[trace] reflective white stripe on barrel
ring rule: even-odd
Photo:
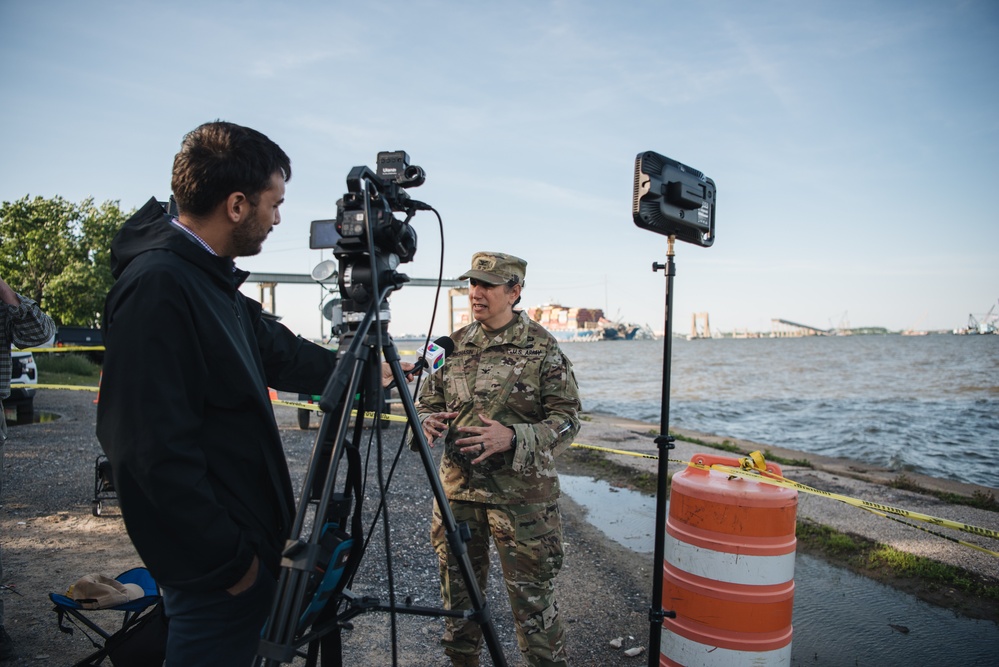
[[[792,580],[794,576],[795,552],[782,555],[756,556],[722,552],[703,548],[679,540],[667,533],[665,542],[664,555],[666,562],[685,572],[708,579],[729,583],[749,585],[762,585],[781,584]]]
[[[754,667],[788,667],[791,663],[791,643],[777,650],[749,652],[708,646],[701,643],[689,640],[676,633],[664,632],[661,641],[660,655],[667,665],[673,664],[702,667],[731,667],[735,665],[750,665]]]

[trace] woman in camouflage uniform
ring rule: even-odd
[[[456,346],[440,374],[429,377],[420,394],[417,408],[428,443],[443,435],[444,450],[439,473],[457,524],[467,523],[471,534],[468,552],[480,589],[485,587],[489,565],[489,538],[495,541],[515,621],[519,647],[531,666],[567,666],[564,625],[554,595],[554,581],[563,560],[561,522],[557,501],[560,491],[554,459],[570,445],[579,428],[579,396],[572,366],[548,331],[513,307],[519,302],[526,271],[525,260],[493,251],[473,254],[472,268],[460,278],[470,280],[469,301],[474,322],[452,334]],[[447,609],[469,609],[471,604],[457,561],[449,550],[439,508],[435,507],[431,538],[440,562],[442,599]],[[477,667],[483,632],[474,621],[448,618],[442,642],[454,665]]]

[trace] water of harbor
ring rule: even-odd
[[[738,339],[672,340],[670,426],[826,455],[844,457],[902,471],[912,471],[999,488],[999,336],[928,335],[922,336],[881,335],[776,339]],[[662,414],[663,340],[565,343],[562,348],[574,365],[584,410],[602,412],[658,424]]]
[[[992,622],[961,617],[951,611],[921,601],[915,597],[810,556],[797,554],[795,564],[795,583],[791,666],[832,667],[874,665],[881,667],[928,665],[993,666],[999,653],[999,626]],[[563,492],[586,510],[588,520],[608,537],[638,553],[653,557],[655,515],[655,498],[627,489],[612,489],[606,482],[585,477],[560,475]]]

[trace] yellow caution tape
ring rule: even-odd
[[[99,391],[99,388],[94,386],[72,385],[44,384],[32,384],[12,383],[9,387],[14,388],[47,389],[69,390],[82,391],[90,391],[95,392]]]
[[[896,516],[921,521],[988,538],[999,539],[999,531],[979,527],[908,510],[892,507],[817,489],[766,471],[766,463],[762,452],[754,451],[748,457],[740,459],[740,468],[719,464],[707,465],[669,458],[670,462],[706,470],[715,470],[726,474],[751,478],[758,481],[836,500],[892,520]],[[577,443],[572,443],[572,447],[599,451],[616,454],[658,460],[658,455]],[[98,387],[64,385],[37,385],[11,384],[12,388],[20,387],[69,390],[98,391]],[[322,411],[318,404],[301,401],[291,401],[272,398],[272,404],[315,411]],[[999,553],[913,525],[913,527],[998,557]],[[383,413],[380,419],[388,421],[407,421],[407,417]],[[371,420],[377,415],[373,412],[365,412],[364,417]],[[358,411],[353,411],[351,415],[356,416]]]
[[[100,387],[92,386],[48,384],[30,384],[12,383],[10,388],[23,388],[65,390],[85,391],[98,392]],[[280,399],[272,399],[272,404],[304,409],[320,412],[321,408],[318,404],[301,401],[292,401]],[[382,414],[380,419],[388,421],[406,421],[406,417],[398,415]],[[372,419],[376,416],[374,412],[364,412],[365,418]],[[353,410],[352,415],[356,416],[357,412]]]
[[[999,540],[999,531],[983,528],[911,511],[874,503],[839,494],[819,490],[787,479],[766,471],[766,463],[762,454],[757,451],[740,460],[740,468],[716,464],[711,466],[670,458],[670,462],[706,470],[716,470],[727,474],[751,478],[763,482],[786,487],[836,500],[894,520],[894,515],[922,521],[976,535]],[[659,455],[574,443],[571,447],[590,449],[609,453],[657,460]],[[913,525],[913,527],[992,555],[999,557],[998,553],[973,544],[944,535]]]
[[[78,352],[101,351],[105,351],[105,346],[53,346],[51,347],[46,347],[26,348],[20,351],[30,352],[34,354],[39,353],[68,352]]]
[[[897,518],[893,516],[865,507],[864,509],[883,518],[891,520],[950,541],[965,546],[978,550],[991,555],[999,557],[999,553],[990,550],[980,546],[929,529]]]
[[[572,447],[577,448],[588,449],[615,454],[658,460],[658,455],[654,454],[643,453],[624,450],[619,450],[592,445],[577,443],[572,443]]]
[[[741,460],[742,468],[749,470],[765,471],[767,470],[765,458],[762,453],[758,451],[754,451],[746,458]]]
[[[272,404],[302,409],[306,409],[314,411],[322,411],[318,404],[301,401],[291,401],[280,399],[271,399]]]
[[[42,347],[24,348],[18,351],[36,353],[65,352],[94,351],[106,351],[105,345],[97,346],[52,346]],[[400,356],[418,356],[419,352],[415,350],[398,349],[397,351]],[[331,350],[336,348],[327,348]]]
[[[272,404],[314,411],[321,412],[321,408],[318,404],[301,401],[292,401],[280,399],[272,399]],[[380,418],[385,421],[407,421],[406,417],[397,415],[381,413]],[[377,416],[375,412],[364,412],[364,418],[373,419]],[[358,412],[355,409],[351,414],[356,417]]]
[[[381,413],[380,418],[385,421],[405,422],[409,420],[404,416],[391,414]],[[364,417],[369,419],[373,419],[376,417],[376,413],[372,412],[365,412]],[[356,416],[356,410],[351,414]]]
[[[862,500],[843,495],[819,490],[768,472],[748,471],[742,467],[725,466],[721,464],[707,465],[688,462],[689,466],[701,469],[718,471],[729,475],[740,476],[771,484],[833,499],[871,512],[888,518],[892,515],[925,522],[984,537],[999,539],[999,531],[974,526],[908,510]],[[999,557],[999,553],[972,544],[957,540],[961,544],[974,548]]]

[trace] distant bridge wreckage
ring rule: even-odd
[[[784,338],[834,335],[834,330],[826,330],[813,327],[803,324],[797,323],[782,319],[775,318],[771,320],[771,337],[780,338]]]
[[[331,281],[317,281],[311,275],[267,272],[251,272],[245,282],[258,284],[259,299],[264,309],[275,315],[277,310],[276,297],[276,288],[278,284],[328,285]],[[466,311],[455,304],[454,296],[467,294],[467,282],[455,279],[444,279],[440,281],[434,278],[410,278],[406,285],[422,287],[451,287],[449,298],[449,320],[453,323],[469,316]],[[774,317],[771,321],[771,338],[788,338],[835,335],[840,332],[834,329],[826,330]],[[713,338],[707,312],[692,314],[691,329],[688,340]]]
[[[711,339],[712,335],[709,322],[709,314],[706,312],[692,314],[691,329],[690,334],[687,336],[688,340],[705,339]]]

